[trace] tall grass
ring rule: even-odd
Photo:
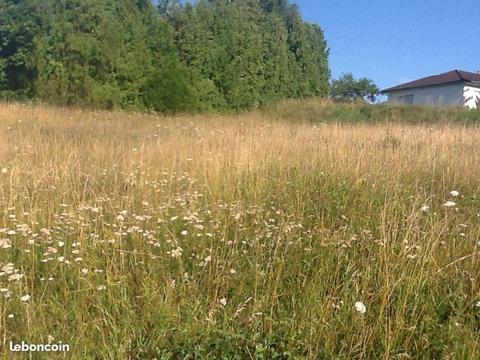
[[[282,102],[265,106],[262,110],[264,115],[270,118],[283,119],[290,121],[306,121],[312,123],[331,122],[352,123],[363,123],[380,124],[400,122],[406,124],[438,124],[445,123],[449,124],[453,123],[468,126],[478,126],[480,123],[480,111],[475,111],[465,108],[443,107],[411,106],[384,104],[371,105],[361,104],[335,103],[331,101],[320,98],[316,100],[294,100]]]
[[[257,113],[234,116],[190,116],[168,117],[116,112],[97,112],[26,106],[0,105],[0,200],[2,204],[0,235],[0,353],[5,359],[16,358],[8,349],[9,341],[34,343],[63,342],[72,346],[67,354],[32,354],[32,358],[110,359],[409,359],[478,359],[480,355],[480,296],[478,276],[480,272],[480,134],[477,129],[456,124],[342,123],[331,121],[299,122],[275,121],[276,115]],[[367,312],[356,311],[355,302],[364,303]]]

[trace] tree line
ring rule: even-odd
[[[327,95],[329,77],[328,50],[322,29],[318,25],[304,22],[296,5],[286,0],[199,0],[192,3],[164,0],[154,4],[149,0],[1,0],[0,5],[0,96],[5,99],[35,99],[53,104],[107,108],[153,109],[159,111],[213,111],[240,110],[287,98],[302,98]]]

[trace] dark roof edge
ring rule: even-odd
[[[480,72],[475,73],[456,69],[445,73],[429,76],[415,80],[395,86],[382,90],[382,93],[386,93],[395,91],[411,89],[430,87],[436,86],[447,85],[457,83],[466,83],[464,84],[480,83]]]
[[[406,87],[396,86],[382,90],[381,93],[384,93],[392,91],[397,91],[414,89],[418,88],[435,87],[459,83],[477,84],[477,83],[469,81],[461,77],[461,80],[452,81],[443,83],[426,85],[414,86]]]

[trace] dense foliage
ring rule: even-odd
[[[336,79],[332,80],[331,84],[330,93],[332,98],[339,101],[356,102],[369,101],[374,102],[380,93],[380,89],[378,87],[372,80],[365,78],[356,79],[351,73],[347,73]]]
[[[1,0],[0,5],[0,97],[8,99],[37,99],[54,104],[88,106],[100,108],[150,108],[161,111],[244,109],[274,100],[326,95],[328,86],[328,52],[321,27],[303,21],[296,6],[285,0],[204,0],[183,4],[176,1],[162,0],[155,7],[150,0]]]

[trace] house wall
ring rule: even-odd
[[[398,104],[406,104],[405,100],[409,95],[413,95],[413,105],[420,105],[443,106],[460,106],[464,105],[464,83],[454,83],[456,84],[451,84],[402,90],[393,91],[388,94],[388,102]]]
[[[466,86],[464,88],[464,92],[465,106],[469,107],[471,109],[475,109],[479,107],[480,105],[480,88],[478,87]]]

